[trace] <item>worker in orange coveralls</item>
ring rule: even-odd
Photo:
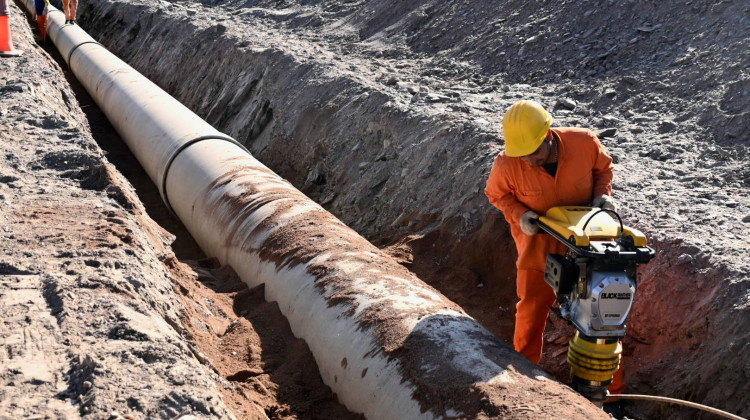
[[[514,349],[534,363],[539,363],[542,354],[543,336],[550,306],[557,302],[554,292],[544,279],[546,256],[551,253],[565,254],[566,247],[550,235],[536,235],[538,227],[530,221],[544,215],[552,206],[585,205],[615,210],[615,204],[611,196],[613,173],[612,159],[593,131],[580,128],[551,128],[552,117],[538,102],[525,100],[514,103],[503,117],[505,148],[496,158],[484,191],[490,202],[502,212],[509,224],[518,251],[517,268],[517,294],[520,299],[517,306],[514,340]],[[623,393],[622,364],[609,389],[611,394]]]

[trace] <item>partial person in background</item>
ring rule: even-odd
[[[78,4],[77,0],[62,0],[63,6],[63,11],[65,14],[66,21],[64,22],[67,24],[75,24],[76,20],[77,8]]]
[[[37,24],[41,35],[41,40],[43,44],[46,44],[47,26],[48,20],[49,4],[49,0],[35,0],[35,8]]]

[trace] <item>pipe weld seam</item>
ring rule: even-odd
[[[70,68],[71,59],[73,52],[74,52],[81,46],[87,44],[94,44],[98,45],[103,48],[105,48],[99,42],[93,41],[86,41],[79,44],[72,48],[68,55],[67,60],[68,67]],[[64,29],[64,27],[60,29]]]
[[[214,135],[207,135],[194,138],[184,143],[178,148],[174,152],[167,161],[164,170],[161,185],[161,192],[163,200],[168,210],[174,214],[174,211],[169,200],[166,187],[167,178],[172,164],[179,154],[188,147],[199,142],[206,140],[222,140],[227,141],[236,145],[239,147],[249,155],[251,154],[244,145],[233,138],[225,135],[216,134]]]

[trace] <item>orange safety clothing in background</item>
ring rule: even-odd
[[[485,193],[492,204],[502,211],[511,228],[511,233],[518,251],[517,268],[517,293],[520,300],[517,305],[514,344],[515,349],[534,363],[538,363],[542,357],[543,335],[550,306],[554,304],[556,299],[553,289],[544,281],[546,256],[551,253],[563,254],[567,248],[551,235],[527,235],[521,230],[520,222],[522,215],[530,210],[543,216],[551,207],[569,205],[590,205],[594,197],[601,195],[611,195],[613,174],[612,159],[592,131],[579,128],[551,128],[551,133],[558,145],[557,170],[554,177],[543,168],[527,164],[519,157],[508,157],[503,151],[497,156],[486,185]],[[616,388],[622,387],[622,376],[620,371],[615,377],[621,383],[611,385]]]

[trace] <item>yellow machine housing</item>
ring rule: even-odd
[[[602,212],[599,208],[576,206],[562,206],[551,208],[546,214],[538,219],[577,246],[582,247],[588,247],[591,240],[605,240],[618,238],[621,234],[621,224],[606,212]],[[623,235],[632,238],[636,247],[644,247],[648,244],[644,234],[633,228],[622,226]]]

